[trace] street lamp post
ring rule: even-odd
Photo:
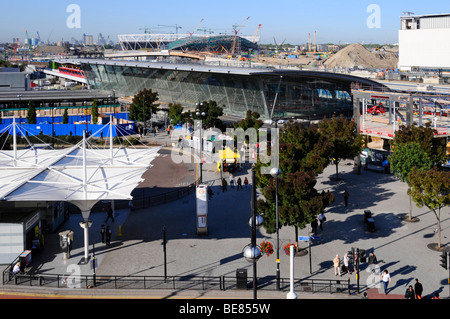
[[[244,247],[243,254],[247,261],[253,263],[253,299],[257,299],[257,267],[256,263],[262,255],[261,249],[256,243],[256,230],[263,225],[263,220],[262,216],[256,214],[256,194],[255,171],[255,164],[253,164],[251,169],[252,173],[252,202],[251,207],[252,215],[249,223],[251,227],[251,244]]]
[[[276,234],[276,245],[277,255],[276,259],[277,267],[276,271],[277,285],[277,290],[280,290],[280,266],[279,245],[279,219],[278,198],[278,177],[280,176],[281,172],[279,168],[275,167],[273,168],[272,168],[270,172],[273,178],[274,177],[276,181]]]
[[[21,118],[22,104],[21,99],[23,96],[22,94],[18,94],[17,96],[19,99],[19,126],[21,129]]]

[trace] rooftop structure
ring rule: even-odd
[[[450,70],[450,56],[448,53],[450,50],[450,44],[447,40],[450,36],[450,14],[431,14],[429,15],[410,15],[401,17],[401,26],[399,32],[399,68],[407,71],[421,69],[431,69]]]

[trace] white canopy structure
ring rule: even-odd
[[[37,149],[32,146],[28,149],[17,150],[15,135],[16,125],[14,120],[13,127],[13,151],[0,151],[0,200],[7,201],[63,201],[70,202],[80,208],[84,221],[81,226],[84,230],[85,244],[85,260],[88,261],[88,229],[90,225],[89,216],[92,208],[99,200],[132,200],[131,192],[142,180],[142,174],[151,167],[151,163],[158,155],[160,147],[118,148],[113,148],[112,134],[109,137],[109,148],[99,149],[89,142],[90,138],[83,136],[83,140],[75,146],[65,149]],[[110,130],[111,134],[113,122],[109,122]]]

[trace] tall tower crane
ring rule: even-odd
[[[199,27],[202,23],[204,20],[205,19],[201,19],[201,20],[192,33],[189,32],[189,36],[192,37],[193,34],[197,31]]]
[[[234,33],[234,37],[232,45],[231,54],[233,55],[235,54],[237,38],[238,34],[242,28],[246,23],[249,19],[251,17],[247,17],[247,18],[244,22],[240,27],[238,26],[234,25],[233,24]],[[237,29],[238,27],[240,28],[238,29]]]
[[[253,37],[254,43],[257,43],[258,42],[257,39],[258,34],[260,29],[262,25],[260,24],[259,24]]]
[[[168,27],[175,28],[176,32],[176,35],[178,39],[178,29],[182,29],[182,27],[177,25],[173,26],[167,25],[159,25],[157,26],[164,27]]]

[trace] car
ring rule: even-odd
[[[385,108],[381,105],[383,104],[378,104],[380,105],[375,105],[367,109],[367,113],[369,113],[373,115],[382,114],[386,113],[385,112]]]

